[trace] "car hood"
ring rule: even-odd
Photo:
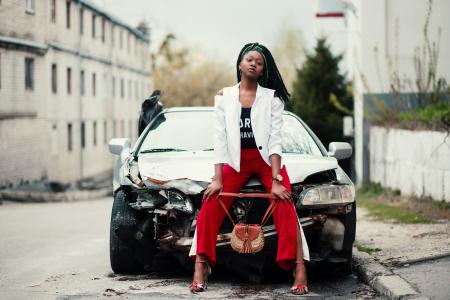
[[[212,151],[185,151],[181,152],[148,153],[139,155],[138,164],[140,174],[143,179],[150,177],[157,180],[165,181],[179,179],[189,179],[195,181],[199,181],[210,182],[211,178],[214,174],[214,163]],[[283,153],[283,158],[291,183],[303,182],[305,178],[312,174],[323,171],[338,168],[338,164],[336,158],[332,157],[325,157],[300,154],[293,154]],[[252,185],[251,180],[247,185]]]

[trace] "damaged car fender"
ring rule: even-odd
[[[109,152],[116,155],[114,164],[113,185],[113,192],[115,192],[119,189],[121,185],[129,185],[131,184],[130,180],[123,175],[127,170],[129,168],[127,163],[131,156],[131,142],[129,138],[113,138],[108,144]]]

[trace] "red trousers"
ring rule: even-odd
[[[278,237],[278,243],[276,261],[281,268],[289,270],[293,268],[296,257],[296,241],[297,217],[294,204],[288,201],[279,201],[272,215],[274,220],[275,227]],[[232,167],[227,164],[223,165],[222,173],[223,179],[223,192],[230,192],[237,193],[251,175],[256,173],[265,187],[266,192],[270,193],[272,186],[272,168],[263,160],[257,148],[253,149],[241,149],[241,154],[240,173],[236,172]],[[196,228],[197,232],[197,245],[196,254],[205,254],[210,264],[216,264],[216,248],[217,236],[226,214],[217,199],[217,194],[213,194],[208,201],[204,199],[197,220]],[[290,193],[291,189],[290,182],[285,166],[283,166],[280,172],[283,178],[282,184]],[[222,200],[227,208],[231,207],[234,197],[223,196]]]

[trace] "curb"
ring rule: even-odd
[[[355,268],[361,279],[379,293],[388,297],[388,299],[397,300],[399,299],[404,300],[417,300],[421,299],[425,300],[430,298],[422,296],[406,281],[398,275],[395,274],[390,270],[374,260],[368,253],[358,251],[356,248],[353,248],[353,259]]]
[[[21,191],[7,190],[0,191],[0,204],[2,200],[9,200],[27,203],[46,202],[66,202],[84,200],[95,199],[95,198],[107,196],[112,194],[111,188],[106,188],[94,190],[80,190],[63,192],[59,193],[49,192],[25,191]]]
[[[450,252],[445,252],[445,253],[433,255],[416,259],[406,260],[401,262],[397,262],[390,264],[394,267],[400,267],[408,264],[410,264],[408,265],[421,263],[434,260],[443,258],[448,257],[450,256]]]

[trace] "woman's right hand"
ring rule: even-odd
[[[203,196],[203,200],[206,199],[206,201],[209,200],[210,196],[221,191],[223,187],[223,185],[221,181],[216,179],[209,184]]]

